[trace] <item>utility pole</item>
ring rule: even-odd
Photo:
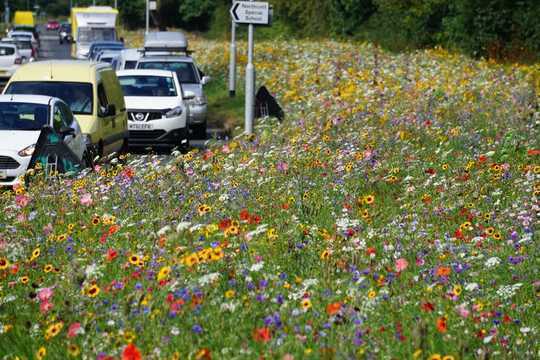
[[[114,3],[114,8],[117,9],[118,7],[118,0],[115,0]]]
[[[146,34],[150,33],[149,32],[149,4],[149,0],[146,0]]]
[[[6,28],[7,29],[9,25],[10,17],[10,10],[8,0],[5,0],[4,5],[5,10],[4,13],[4,20]]]
[[[230,98],[235,97],[236,89],[236,24],[232,18],[231,23],[231,36],[230,53],[229,76],[229,94]],[[232,0],[234,6],[234,0],[233,1]]]

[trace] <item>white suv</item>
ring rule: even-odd
[[[22,63],[22,57],[19,52],[17,46],[14,44],[0,43],[0,83],[6,84],[9,79],[15,72]]]
[[[186,102],[196,96],[189,92],[184,93],[175,72],[162,70],[123,70],[116,73],[124,93],[125,101],[128,114],[129,147],[164,147],[173,148],[178,147],[184,151],[189,147],[189,134],[187,122],[189,109]]]

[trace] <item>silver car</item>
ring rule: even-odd
[[[184,92],[190,92],[196,95],[194,98],[188,101],[189,111],[188,125],[193,134],[195,138],[206,138],[207,119],[208,107],[207,98],[204,92],[204,86],[210,81],[210,77],[206,76],[200,71],[190,53],[187,49],[187,41],[184,35],[179,32],[154,32],[148,34],[145,40],[143,55],[139,60],[137,64],[137,69],[149,69],[175,71],[177,75]]]

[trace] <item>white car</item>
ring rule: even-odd
[[[142,55],[142,50],[134,48],[130,48],[121,50],[119,56],[117,65],[115,70],[128,70],[135,69],[138,61]]]
[[[38,41],[35,37],[33,33],[28,31],[9,31],[7,37],[10,38],[20,40],[30,40],[33,46],[33,47],[37,49],[39,45]]]
[[[17,46],[13,44],[0,43],[0,83],[6,83],[9,79],[15,72],[22,63],[22,57],[19,52]]]
[[[123,70],[116,73],[123,91],[128,115],[129,147],[166,147],[171,148],[178,147],[184,150],[189,147],[189,132],[187,124],[189,113],[189,108],[186,102],[195,97],[195,93],[184,93],[175,72],[162,70]]]
[[[49,125],[64,136],[63,141],[81,161],[87,159],[86,148],[80,127],[68,106],[60,99],[46,96],[30,95],[0,95],[0,186],[12,186],[18,182],[20,176],[25,174],[29,164],[42,128]]]
[[[22,62],[25,63],[34,61],[35,59],[34,49],[30,40],[19,39],[7,38],[2,38],[0,43],[4,43],[16,45],[20,54],[22,58]]]

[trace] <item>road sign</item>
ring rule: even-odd
[[[267,2],[249,1],[236,1],[230,10],[231,15],[235,23],[243,24],[268,25],[270,20],[270,7]]]
[[[149,9],[150,11],[154,11],[157,10],[157,2],[155,1],[150,1],[149,4]]]

